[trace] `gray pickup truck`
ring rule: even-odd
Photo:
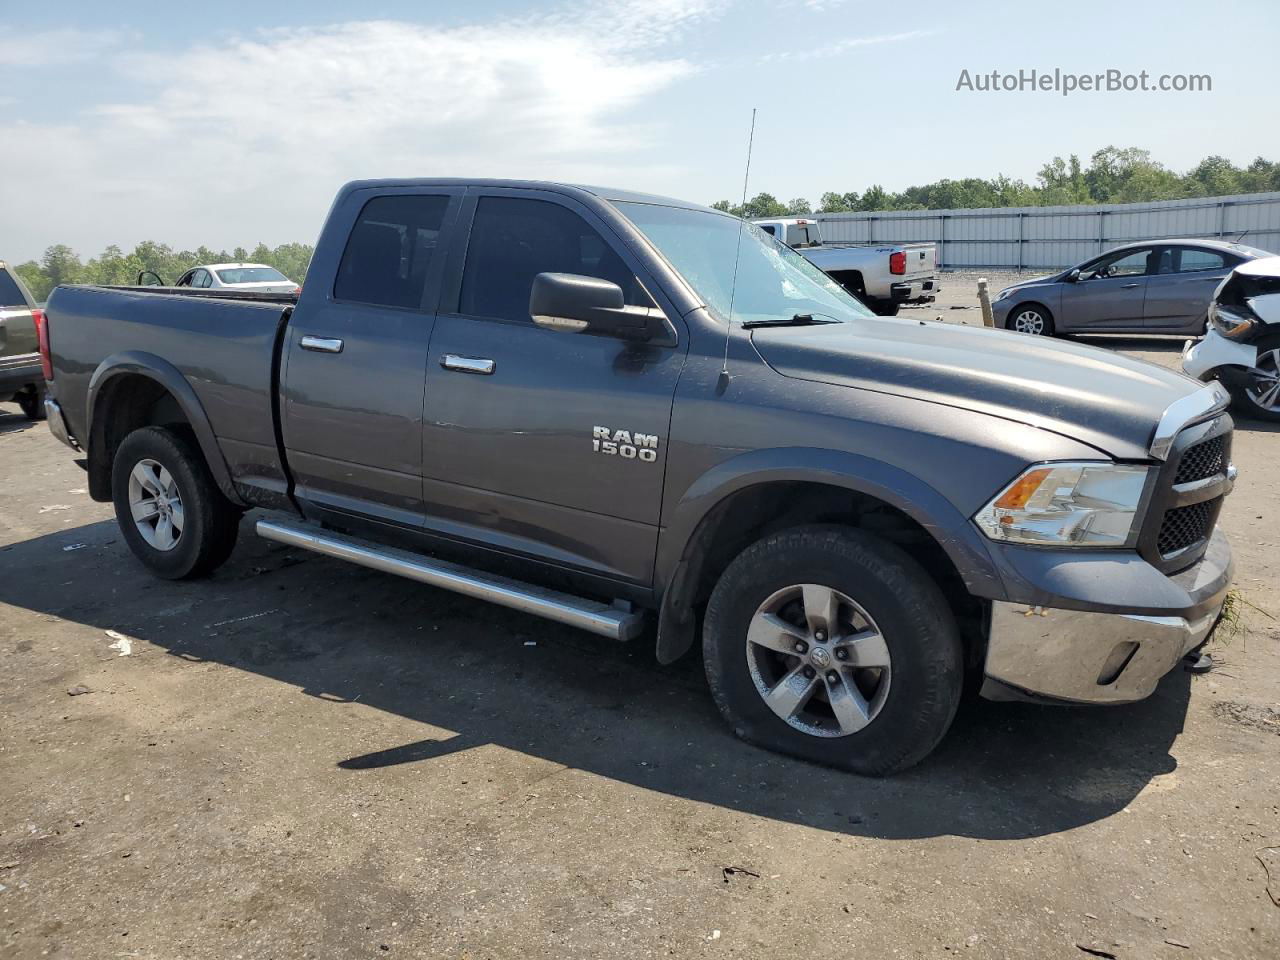
[[[992,698],[1109,704],[1142,699],[1217,623],[1231,576],[1230,550],[1215,521],[1234,480],[1225,393],[1162,368],[1087,347],[935,322],[877,317],[795,251],[734,217],[672,199],[541,182],[387,179],[350,183],[336,196],[300,297],[148,288],[58,287],[48,304],[49,422],[55,435],[84,454],[91,497],[114,502],[123,536],[141,563],[167,579],[206,574],[230,555],[243,511],[256,506],[259,536],[537,614],[617,641],[649,636],[664,664],[698,647],[717,706],[738,735],[764,746],[870,775],[898,771],[924,758],[947,732],[967,681]]]

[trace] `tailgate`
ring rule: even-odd
[[[926,279],[936,275],[936,244],[929,242],[901,244],[900,247],[906,254],[906,269],[903,275],[893,277],[893,281]]]

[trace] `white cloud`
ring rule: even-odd
[[[0,235],[21,244],[6,257],[29,256],[55,240],[73,241],[87,257],[109,242],[131,243],[147,237],[192,246],[312,239],[335,188],[348,179],[385,176],[520,176],[586,180],[627,179],[628,171],[654,171],[647,153],[658,132],[627,121],[628,110],[697,71],[694,63],[671,52],[670,46],[695,24],[719,14],[724,0],[615,0],[538,16],[451,27],[384,21],[352,22],[320,28],[273,30],[170,53],[137,53],[112,59],[142,93],[130,100],[91,107],[81,122],[18,126],[16,134],[24,149],[6,156],[0,186]]]
[[[900,42],[932,36],[938,31],[926,30],[918,30],[898,33],[863,37],[851,37],[807,48],[766,54],[761,58],[762,62],[793,61],[837,56],[861,47]]]
[[[122,31],[108,29],[91,31],[72,28],[23,33],[16,40],[11,39],[0,45],[0,67],[25,67],[47,65],[51,62],[62,63],[95,59],[109,50],[122,44],[130,35]]]

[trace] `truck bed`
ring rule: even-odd
[[[56,360],[57,397],[73,436],[87,440],[94,401],[121,374],[105,377],[108,370],[128,369],[135,357],[138,367],[172,371],[174,382],[190,384],[187,401],[197,403],[212,430],[215,454],[225,458],[227,473],[241,483],[284,492],[285,482],[275,434],[275,358],[278,336],[296,298],[290,294],[196,291],[183,288],[87,286],[61,286],[52,293],[48,306],[50,340]]]

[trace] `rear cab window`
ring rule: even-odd
[[[447,195],[395,195],[371,198],[363,207],[351,232],[337,272],[333,293],[335,299],[397,308],[416,309],[421,307],[429,269],[437,256],[441,230],[451,197]]]
[[[9,268],[0,266],[0,308],[28,308],[31,302],[16,275],[11,274]]]

